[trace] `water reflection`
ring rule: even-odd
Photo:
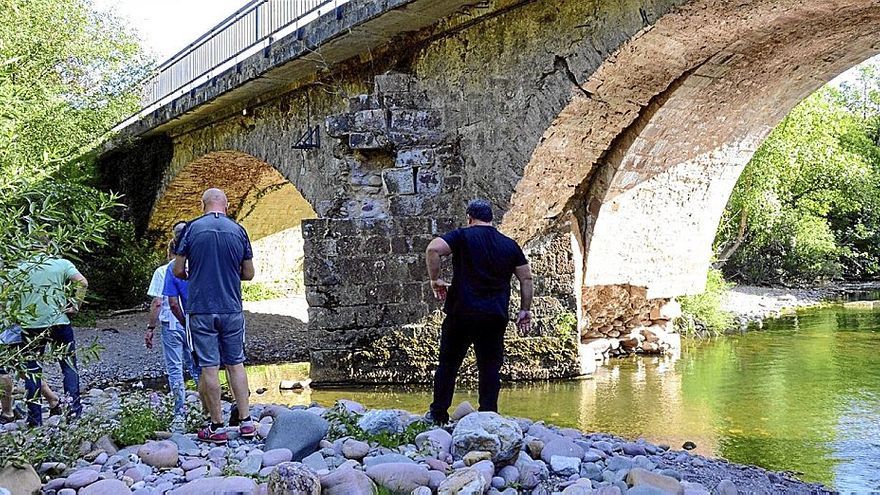
[[[533,418],[590,431],[610,432],[627,438],[641,437],[678,448],[687,440],[695,442],[702,453],[771,469],[797,471],[804,480],[821,482],[843,491],[880,491],[880,312],[837,308],[808,310],[765,324],[765,329],[685,347],[680,359],[644,357],[614,361],[587,380],[509,385],[502,390],[500,401],[502,413]],[[431,391],[423,387],[377,387],[348,390],[315,390],[298,393],[277,391],[279,380],[305,378],[304,368],[252,367],[252,388],[267,387],[266,393],[255,397],[256,401],[306,405],[314,401],[328,405],[345,396],[371,407],[400,408],[416,412],[426,410]],[[463,388],[456,395],[456,400],[478,401],[474,388]]]

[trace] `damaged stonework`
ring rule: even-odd
[[[597,361],[635,353],[642,354],[656,354],[677,353],[680,348],[680,338],[675,329],[672,321],[681,315],[680,305],[672,299],[647,299],[647,290],[643,287],[627,285],[585,286],[582,291],[583,314],[585,315],[581,341]]]
[[[430,382],[439,352],[440,307],[429,287],[423,252],[432,238],[461,225],[461,213],[468,198],[463,192],[463,164],[457,134],[445,129],[441,112],[432,106],[414,78],[404,74],[387,74],[375,77],[374,93],[350,98],[349,111],[326,119],[326,133],[338,141],[333,152],[346,174],[346,195],[331,205],[318,206],[328,218],[303,221],[306,254],[305,276],[310,328],[317,344],[311,355],[313,382],[323,383]],[[515,380],[571,377],[580,374],[576,328],[559,315],[575,313],[574,269],[568,240],[548,237],[529,253],[537,273],[534,331],[528,336],[517,335],[512,324],[507,336],[507,361],[502,372],[506,379]],[[473,366],[472,356],[465,366]]]

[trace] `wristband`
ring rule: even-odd
[[[156,327],[153,325],[148,325],[147,328],[147,330],[155,330]]]

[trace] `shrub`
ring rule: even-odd
[[[112,437],[120,446],[126,446],[142,444],[154,436],[154,432],[169,430],[173,417],[173,400],[168,396],[162,398],[156,393],[152,393],[148,399],[141,395],[132,395],[124,401],[120,414],[118,426],[113,430]]]
[[[710,269],[707,275],[706,289],[703,293],[691,296],[685,296],[678,299],[682,308],[682,316],[675,322],[681,334],[692,337],[706,332],[716,335],[720,334],[731,328],[734,323],[733,314],[723,309],[722,305],[726,293],[732,285],[726,282],[721,271],[716,269]]]
[[[259,301],[280,298],[285,295],[282,291],[261,282],[247,282],[242,284],[242,297],[243,301]]]
[[[129,222],[117,220],[111,224],[106,237],[106,245],[98,248],[82,257],[82,265],[80,269],[89,281],[89,299],[92,303],[92,309],[103,310],[131,307],[146,301],[146,293],[153,271],[165,261],[147,240],[137,237],[133,225]]]

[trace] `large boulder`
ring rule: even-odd
[[[364,472],[348,466],[339,468],[327,475],[321,477],[322,495],[375,495],[379,492],[375,484]]]
[[[298,462],[287,462],[277,465],[269,476],[268,485],[270,495],[321,495],[321,483],[319,478],[306,466]]]
[[[291,450],[293,461],[300,461],[317,450],[320,442],[328,432],[329,426],[328,422],[321,417],[301,410],[283,411],[276,416],[273,426],[266,438],[264,450],[268,451],[273,449],[284,448]]]
[[[484,451],[492,453],[492,460],[497,466],[509,463],[515,459],[522,445],[523,434],[518,424],[514,421],[506,419],[494,412],[476,412],[466,416],[457,423],[452,434],[452,454],[459,459],[469,452],[474,451]]]
[[[386,463],[368,467],[365,473],[378,485],[384,487],[394,494],[408,494],[420,486],[428,486],[431,479],[429,472],[426,468],[420,465],[408,463]]]
[[[42,484],[38,475],[31,465],[26,465],[20,468],[12,465],[6,465],[0,472],[0,487],[6,488],[13,495],[34,495],[39,494]]]
[[[383,433],[402,433],[406,428],[404,421],[404,415],[407,413],[397,410],[372,410],[363,415],[358,421],[358,427],[370,435],[377,435]]]
[[[175,442],[168,440],[154,442],[149,442],[139,448],[137,454],[144,463],[155,468],[170,468],[177,467],[179,456],[178,446]]]

